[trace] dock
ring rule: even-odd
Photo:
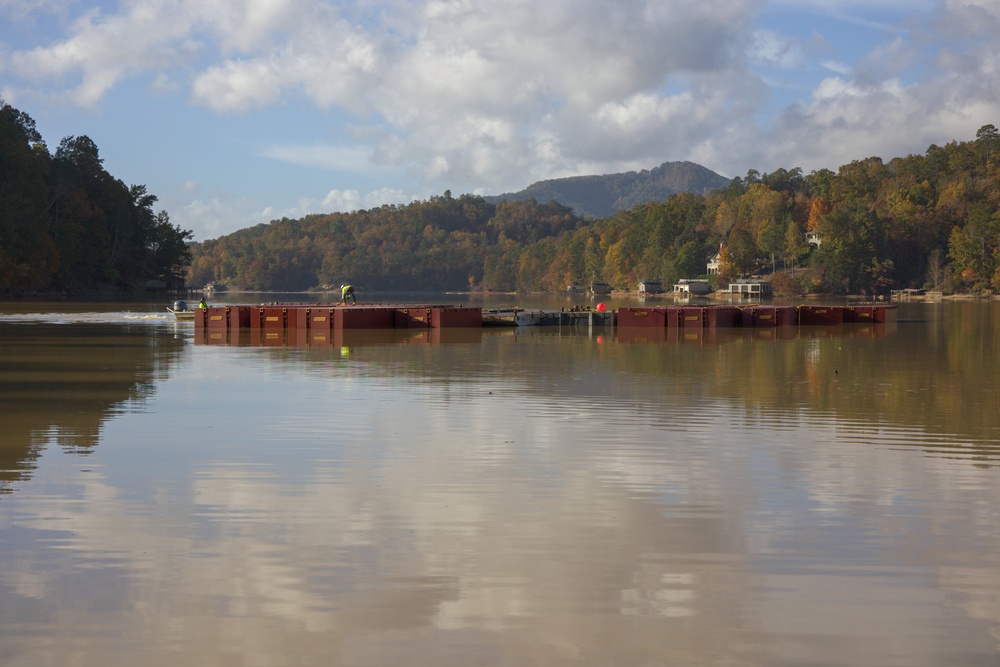
[[[615,326],[615,313],[608,311],[603,312],[590,309],[565,309],[555,310],[515,308],[511,309],[486,309],[482,310],[483,327],[548,326],[573,327]]]

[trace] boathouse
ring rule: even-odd
[[[660,280],[644,280],[639,282],[638,287],[638,292],[641,294],[660,294],[664,292],[664,289]]]
[[[924,289],[916,288],[906,288],[908,289],[895,290],[891,290],[890,297],[893,300],[922,297],[927,293]]]
[[[766,281],[740,278],[734,281],[729,284],[727,292],[731,294],[737,294],[741,295],[745,298],[756,297],[770,297],[773,293],[771,283]]]
[[[707,279],[680,279],[673,287],[673,291],[675,295],[695,296],[706,295],[712,291],[710,283]]]
[[[590,284],[590,293],[593,295],[607,295],[611,294],[612,290],[611,286],[608,283],[595,281]]]

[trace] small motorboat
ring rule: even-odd
[[[186,302],[182,300],[174,301],[173,308],[167,307],[167,311],[174,315],[177,320],[193,320],[195,315],[195,311],[188,308]]]
[[[541,311],[529,311],[515,308],[511,310],[491,309],[483,311],[483,326],[492,327],[511,327],[536,326],[542,324],[542,315]]]

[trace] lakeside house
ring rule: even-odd
[[[721,252],[722,248],[720,245],[720,251],[708,260],[707,267],[707,275],[719,275],[721,268]]]
[[[183,294],[186,290],[186,280],[183,275],[173,274],[167,274],[155,279],[145,281],[144,285],[145,291],[156,293]]]
[[[610,295],[612,291],[611,287],[608,283],[595,281],[590,284],[590,293],[593,295]]]
[[[680,279],[673,287],[673,292],[678,295],[693,296],[707,295],[712,291],[710,283],[707,279]]]
[[[204,286],[203,291],[208,294],[211,294],[228,291],[228,287],[224,284],[218,284],[214,282],[210,282]]]
[[[890,301],[903,301],[908,300],[931,301],[941,301],[944,297],[944,292],[940,290],[917,288],[906,288],[908,289],[890,290]]]
[[[660,280],[644,280],[639,282],[638,289],[640,294],[661,294],[665,291]]]
[[[730,283],[726,291],[731,294],[737,294],[741,295],[745,298],[760,297],[769,297],[773,295],[772,286],[770,282],[760,280],[740,278]]]

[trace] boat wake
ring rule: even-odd
[[[35,324],[39,323],[52,324],[147,324],[153,325],[176,323],[175,317],[167,311],[162,314],[146,312],[82,312],[22,313],[0,314],[0,323],[14,323]]]

